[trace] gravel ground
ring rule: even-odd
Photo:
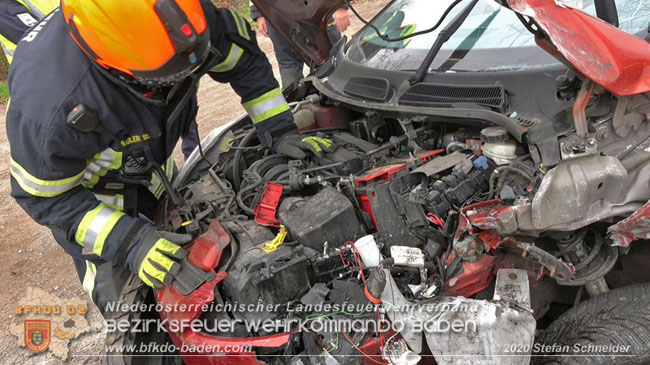
[[[3,280],[2,290],[4,294],[0,298],[0,364],[58,364],[63,362],[50,352],[35,355],[25,348],[17,345],[18,339],[9,333],[9,325],[14,320],[13,307],[26,293],[26,287],[37,287],[63,299],[80,298],[86,300],[86,296],[79,282],[70,258],[60,249],[47,229],[34,223],[15,202],[10,196],[9,171],[9,148],[5,127],[5,106],[0,105],[0,155],[4,156],[0,161],[0,256],[5,263],[0,266],[0,276]],[[243,112],[237,96],[228,85],[219,84],[206,77],[201,83],[199,94],[200,109],[197,119],[202,136],[214,128],[234,118]],[[91,328],[89,332],[70,342],[68,364],[91,364],[100,363],[99,357],[81,356],[103,353],[104,328],[100,314],[88,300],[90,310],[87,316]],[[365,18],[373,17],[389,0],[360,1],[356,7]],[[276,63],[271,42],[265,38],[258,36],[259,43],[272,62],[276,76],[278,76]],[[349,36],[361,28],[361,23],[351,15],[353,25],[344,33]],[[182,156],[177,148],[175,155],[177,162],[182,163]]]

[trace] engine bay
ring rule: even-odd
[[[218,153],[201,156],[205,166],[177,190],[185,204],[175,208],[170,201],[160,213],[162,229],[200,236],[217,220],[231,235],[231,246],[216,271],[229,274],[215,289],[215,302],[280,305],[276,311],[249,313],[207,313],[203,315],[237,319],[243,324],[227,337],[265,336],[271,333],[251,330],[242,323],[258,320],[283,321],[297,317],[309,323],[356,318],[397,320],[397,310],[378,310],[376,304],[444,302],[451,305],[501,306],[496,310],[520,326],[504,327],[492,322],[480,324],[512,340],[532,341],[535,329],[542,329],[583,297],[594,296],[617,284],[610,278],[635,268],[622,266],[618,256],[631,250],[606,243],[611,219],[637,210],[650,196],[643,179],[649,171],[649,156],[626,159],[618,147],[649,132],[648,123],[639,123],[635,134],[616,134],[612,120],[603,120],[605,98],[590,101],[590,120],[601,120],[584,144],[569,131],[556,134],[555,143],[563,158],[553,162],[543,145],[532,142],[535,137],[520,141],[502,127],[471,121],[445,123],[434,117],[404,116],[352,109],[314,94],[293,105],[294,116],[302,134],[332,140],[335,150],[297,160],[264,150],[258,144],[255,131],[251,126],[230,129],[221,142]],[[344,364],[347,355],[366,352],[394,358],[432,352],[439,362],[448,352],[431,344],[441,341],[436,331],[425,334],[428,351],[415,331],[367,330],[311,331],[296,333],[282,349],[257,349],[258,358],[279,353],[331,357]],[[409,321],[434,314],[408,312]],[[597,138],[601,152],[589,146]],[[451,315],[449,311],[436,312],[438,318]],[[281,331],[290,332],[296,329],[289,325]],[[339,310],[349,305],[356,311]],[[516,286],[527,288],[514,294]],[[332,310],[321,310],[324,303]]]

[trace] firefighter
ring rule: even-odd
[[[46,15],[59,6],[59,0],[0,0],[0,43],[1,43],[9,64],[11,64],[17,44],[23,34],[30,28],[35,25]],[[182,137],[183,139],[181,150],[186,160],[198,144],[198,133],[194,121]]]
[[[11,64],[17,44],[21,37],[28,29],[37,24],[39,20],[59,6],[59,0],[0,0],[0,42],[7,58],[9,64]]]
[[[283,90],[293,84],[297,84],[304,76],[303,72],[304,62],[303,58],[295,52],[277,32],[268,23],[268,22],[251,2],[251,16],[253,20],[257,22],[259,31],[262,35],[271,39],[279,69]],[[346,30],[350,24],[350,20],[347,8],[346,6],[335,11],[328,25],[328,34],[333,44],[339,41],[342,32]]]
[[[246,21],[232,11],[217,8],[207,0],[147,0],[128,2],[117,0],[92,1],[80,0],[61,0],[61,7],[48,15],[21,39],[9,75],[12,101],[7,113],[7,131],[11,149],[10,164],[12,195],[23,209],[37,222],[50,228],[55,239],[72,258],[83,286],[105,317],[112,316],[107,304],[116,300],[130,272],[137,274],[144,283],[157,289],[169,284],[191,291],[206,279],[190,276],[181,282],[179,276],[199,269],[191,266],[181,245],[190,241],[189,237],[160,231],[149,221],[175,170],[171,154],[179,137],[197,114],[197,81],[204,73],[220,82],[229,82],[239,96],[257,131],[261,143],[268,149],[289,155],[326,149],[298,134],[289,107],[273,77],[270,64],[256,44],[255,35]]]

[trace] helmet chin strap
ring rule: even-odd
[[[132,76],[117,70],[113,69],[109,69],[109,72],[114,76],[118,78],[127,84],[132,88],[141,93],[152,91],[159,89],[171,88],[183,80],[162,80],[150,79],[136,78]]]

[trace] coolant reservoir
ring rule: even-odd
[[[493,160],[498,165],[506,165],[515,160],[517,156],[516,153],[517,146],[515,142],[509,139],[508,132],[504,128],[498,127],[488,127],[481,130],[481,141],[483,142],[482,151],[485,156]]]

